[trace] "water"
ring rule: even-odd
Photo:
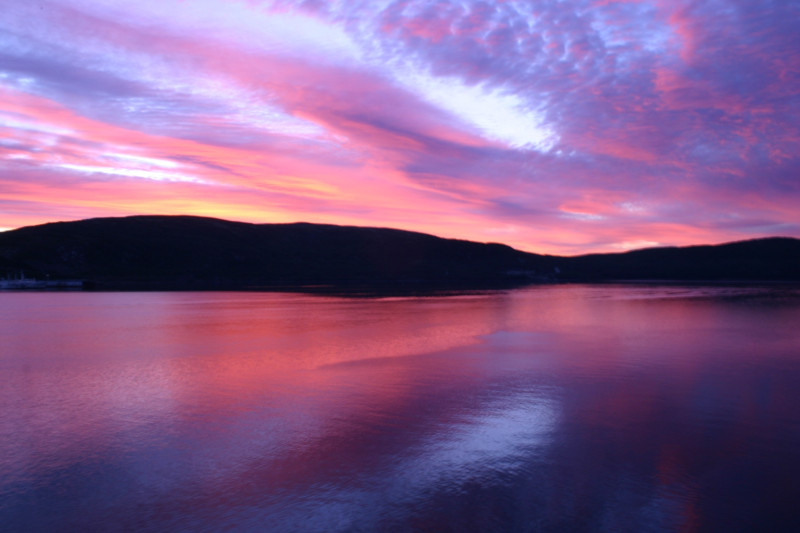
[[[546,286],[514,291],[413,298],[357,298],[267,293],[0,293],[0,530],[5,531],[460,531],[800,531],[800,290],[788,288]]]

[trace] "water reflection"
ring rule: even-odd
[[[643,531],[780,529],[800,525],[793,505],[800,493],[793,485],[800,471],[799,354],[800,299],[794,289],[570,286],[433,298],[352,299],[264,293],[3,294],[0,334],[5,341],[0,360],[0,521],[8,531],[220,530],[273,531]]]

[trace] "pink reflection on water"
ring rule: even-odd
[[[342,372],[315,369],[349,361],[398,357],[473,343],[477,335],[490,332],[502,307],[502,299],[486,305],[486,298],[461,296],[458,309],[435,300],[391,299],[365,310],[362,301],[277,294],[206,293],[202,294],[169,293],[83,294],[16,294],[14,309],[7,308],[2,321],[6,342],[1,363],[8,371],[2,390],[4,414],[0,419],[3,471],[24,477],[28,472],[55,469],[85,459],[88,449],[96,454],[143,445],[142,440],[161,441],[170,437],[153,431],[154,426],[170,421],[164,431],[181,432],[201,420],[215,420],[209,439],[250,446],[248,429],[235,427],[255,411],[261,420],[271,417],[273,449],[296,448],[285,440],[311,441],[337,418],[358,417],[361,410],[379,410],[408,395],[409,370],[363,374],[356,366]],[[241,454],[231,453],[236,462]]]
[[[260,293],[8,294],[13,305],[0,310],[2,388],[0,392],[0,494],[23,501],[26,495],[79,507],[91,501],[88,517],[60,517],[76,527],[93,518],[135,527],[140,519],[168,530],[176,516],[225,527],[232,516],[249,525],[269,523],[287,530],[323,530],[332,515],[346,518],[340,530],[395,518],[391,513],[431,513],[434,496],[468,516],[467,492],[493,487],[501,507],[524,493],[541,519],[555,523],[568,503],[577,507],[599,501],[625,516],[627,503],[643,494],[685,526],[702,522],[705,464],[739,465],[758,428],[760,442],[786,456],[779,431],[786,420],[791,428],[796,393],[774,368],[796,369],[798,306],[750,298],[743,290],[705,292],[694,288],[628,288],[569,286],[440,298],[353,299]],[[521,493],[503,489],[511,481],[528,484]]]

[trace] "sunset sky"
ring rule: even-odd
[[[800,236],[800,2],[792,0],[303,1],[211,0],[4,0],[0,15],[0,229],[54,221],[138,214],[194,214],[251,222],[310,222],[392,227],[472,240],[503,242],[524,250],[567,255],[662,245],[713,243],[772,235]]]

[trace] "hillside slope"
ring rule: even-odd
[[[716,245],[645,249],[615,254],[595,254],[561,259],[559,263],[560,277],[566,280],[597,281],[624,280],[720,281],[800,281],[800,240],[791,238],[775,237]]]
[[[98,288],[149,289],[277,288],[314,285],[335,286],[371,285],[376,286],[426,285],[436,287],[495,287],[536,282],[564,281],[568,282],[637,281],[800,281],[800,239],[772,238],[717,245],[646,249],[624,253],[561,257],[525,253],[501,244],[488,244],[441,238],[426,234],[390,229],[310,224],[252,224],[202,217],[180,216],[135,216],[122,218],[104,218],[46,224],[0,233],[0,278],[21,271],[30,277],[87,280]]]
[[[212,288],[322,284],[386,284],[409,283],[438,284],[493,284],[534,280],[551,268],[547,257],[523,253],[501,244],[486,244],[441,238],[419,233],[388,229],[309,224],[252,224],[200,217],[178,216],[136,216],[54,223],[28,227],[0,234],[0,271],[25,270],[28,275],[91,280],[101,287],[122,287]]]

